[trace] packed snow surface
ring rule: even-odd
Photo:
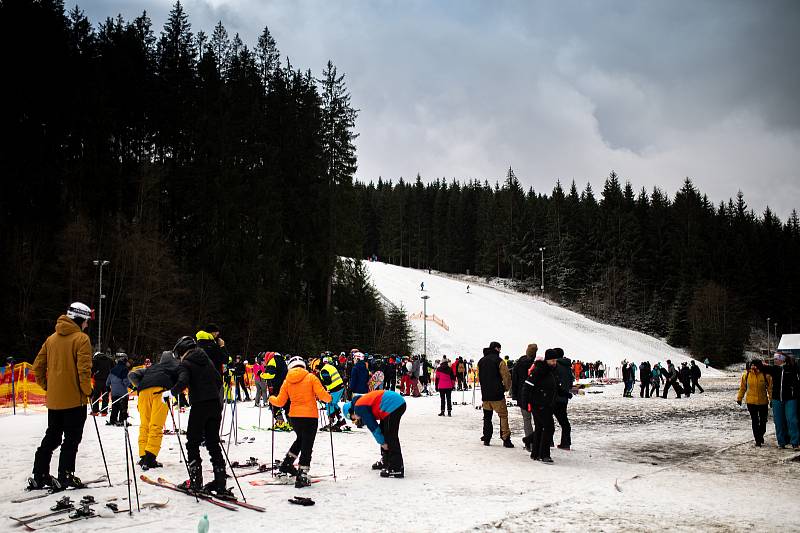
[[[293,532],[345,532],[592,531],[800,531],[800,516],[791,503],[800,489],[800,463],[791,460],[798,453],[777,449],[770,420],[765,448],[753,448],[749,415],[734,403],[737,376],[700,380],[707,392],[685,399],[623,398],[621,385],[591,388],[598,394],[576,395],[570,403],[573,451],[552,450],[554,465],[532,461],[521,445],[521,417],[517,408],[509,407],[514,450],[501,447],[496,419],[493,439],[487,448],[480,441],[482,412],[473,408],[471,391],[452,393],[455,402],[452,417],[439,417],[439,397],[410,398],[400,431],[406,469],[406,479],[383,479],[369,467],[378,457],[378,448],[369,433],[333,434],[337,481],[329,478],[299,491],[292,486],[252,486],[247,481],[269,479],[268,473],[240,478],[248,501],[269,508],[265,514],[245,509],[232,512],[181,494],[139,483],[141,503],[170,498],[166,509],[111,515],[44,530],[55,533],[119,531],[193,533],[204,513],[208,514],[210,533],[270,531]],[[25,531],[8,517],[47,510],[61,495],[53,495],[28,503],[10,503],[11,499],[25,495],[24,487],[47,422],[46,413],[28,411],[12,417],[6,409],[0,417],[0,531]],[[99,501],[98,510],[111,498],[126,507],[124,429],[105,425],[101,418],[97,419],[114,486],[71,492],[74,501],[89,493]],[[87,480],[105,473],[92,418],[87,421],[77,461],[77,474]],[[252,455],[269,464],[272,432],[242,429],[238,436],[255,436],[254,444],[230,443],[230,461],[245,461]],[[179,482],[187,477],[175,436],[165,436],[159,459],[165,467],[147,472]],[[330,434],[318,432],[311,467],[311,475],[332,474]],[[245,429],[258,424],[259,409],[239,403],[238,424]],[[282,457],[293,439],[293,434],[275,433],[275,458]],[[139,419],[134,399],[131,403],[131,439],[135,451]],[[317,505],[300,508],[286,501],[296,495],[311,497]],[[205,478],[211,479],[211,470],[205,450],[201,449]],[[264,411],[260,422],[265,425],[270,416]],[[55,474],[59,453],[51,464]],[[185,428],[188,416],[181,416]]]
[[[536,297],[472,282],[467,294],[467,282],[415,269],[401,267],[379,262],[365,262],[374,285],[386,300],[404,307],[407,313],[422,316],[424,310],[422,296],[427,296],[427,352],[433,360],[444,354],[450,357],[460,356],[477,361],[482,356],[482,349],[495,340],[502,344],[502,355],[508,355],[513,360],[524,354],[528,344],[536,342],[540,350],[560,346],[571,359],[586,362],[602,361],[608,368],[607,376],[618,376],[621,361],[665,363],[668,358],[677,365],[692,358],[683,350],[671,347],[663,341],[645,334],[597,322]],[[410,321],[417,332],[417,350],[423,351],[423,322],[421,318]],[[430,320],[431,314],[443,320],[449,330]],[[705,375],[720,375],[715,369],[704,369]],[[420,290],[420,283],[424,283],[424,291]]]

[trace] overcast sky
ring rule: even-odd
[[[491,1],[269,0],[188,0],[184,3],[194,30],[209,33],[220,19],[232,37],[236,32],[251,47],[267,25],[282,53],[298,68],[320,74],[328,58],[345,74],[357,109],[359,180],[410,178],[502,179],[510,164],[523,184],[550,194],[557,178],[567,185],[574,179],[580,190],[590,181],[597,194],[611,169],[638,188],[659,185],[673,195],[687,175],[717,204],[742,190],[749,205],[760,213],[769,204],[784,219],[800,202],[800,0]],[[147,9],[159,34],[173,0],[85,0],[79,4],[93,23],[120,12],[128,20]]]

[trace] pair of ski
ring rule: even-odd
[[[239,500],[235,498],[226,498],[204,492],[193,491],[172,483],[165,479],[160,477],[155,481],[143,474],[139,477],[145,483],[182,493],[186,495],[195,497],[231,511],[237,511],[238,507],[242,507],[261,512],[265,512],[265,508]]]
[[[68,507],[64,507],[50,512],[38,515],[30,515],[22,517],[9,517],[18,522],[30,531],[35,531],[54,526],[58,526],[80,521],[101,516],[105,516],[88,507],[89,503],[76,507],[70,503]],[[147,509],[159,509],[168,506],[169,498],[162,502],[143,502],[140,507]],[[115,514],[128,512],[128,509],[119,509],[116,505],[109,504],[105,505]],[[67,517],[63,517],[44,522],[39,521],[65,513],[72,513]]]
[[[294,477],[283,476],[267,479],[258,479],[249,481],[249,484],[253,486],[275,486],[294,485],[295,481]],[[327,476],[309,476],[309,480],[312,484],[322,482],[324,477],[329,477]]]
[[[12,503],[22,503],[45,497],[54,494],[61,492],[85,489],[91,488],[90,485],[101,483],[107,483],[107,479],[104,475],[100,477],[87,481],[82,482],[84,486],[78,487],[69,487],[61,490],[55,491],[51,489],[38,491],[36,493],[11,500]]]

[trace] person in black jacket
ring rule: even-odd
[[[248,388],[245,383],[246,365],[242,360],[240,355],[235,356],[234,373],[236,385],[235,398],[237,402],[241,401],[241,390],[244,389],[245,399],[247,402],[251,401]]]
[[[666,399],[670,386],[674,389],[679,399],[681,398],[683,391],[678,383],[678,373],[670,359],[666,360],[667,366],[666,372],[662,367],[662,375],[665,375],[665,383],[662,398]]]
[[[493,431],[492,417],[493,412],[497,412],[500,419],[501,432],[500,432],[504,447],[513,448],[514,446],[510,439],[510,428],[508,422],[508,415],[505,392],[511,388],[511,376],[505,363],[499,356],[501,348],[500,343],[493,341],[483,352],[484,356],[478,361],[479,381],[481,388],[483,415],[484,415],[482,440],[485,446],[489,446]]]
[[[686,397],[690,397],[691,391],[691,373],[688,366],[687,362],[682,362],[680,369],[678,373],[681,384]]]
[[[555,372],[558,357],[558,353],[551,349],[547,349],[544,357],[538,356],[526,382],[528,407],[533,416],[535,429],[532,444],[531,459],[549,463],[553,462],[550,456],[550,445],[554,431],[553,412],[555,400],[558,392],[558,383]]]
[[[532,451],[531,444],[533,436],[533,428],[531,414],[528,410],[527,406],[527,402],[524,397],[524,384],[531,366],[533,365],[538,349],[537,344],[533,343],[528,345],[525,355],[519,358],[514,366],[512,373],[511,399],[516,401],[522,415],[524,433],[523,442],[527,451]]]
[[[639,366],[640,390],[640,397],[650,397],[650,387],[651,373],[652,369],[650,365],[649,361],[643,361]]]
[[[221,400],[222,377],[207,354],[200,348],[192,337],[181,337],[172,352],[181,359],[178,371],[178,379],[176,384],[171,390],[163,393],[166,400],[188,387],[190,401],[192,406],[187,427],[186,447],[188,468],[190,478],[183,484],[186,488],[196,491],[204,490],[221,495],[233,496],[226,486],[226,471],[219,436],[223,404]],[[204,487],[203,482],[199,445],[203,440],[210,456],[215,480]]]
[[[700,386],[699,381],[700,376],[701,378],[701,369],[696,364],[693,359],[690,364],[691,390],[694,394],[697,388],[701,394],[705,390]]]
[[[229,356],[224,341],[220,336],[220,327],[213,323],[205,326],[205,328],[196,333],[197,347],[203,350],[213,363],[214,367],[222,377],[224,373],[225,367],[229,362]]]
[[[777,443],[779,448],[785,448],[789,443],[796,451],[800,446],[800,428],[798,424],[798,403],[800,395],[800,384],[798,380],[798,369],[792,357],[779,352],[774,355],[774,365],[763,365],[764,373],[772,376],[772,388],[771,403]]]
[[[383,386],[385,390],[390,390],[394,391],[396,388],[397,368],[396,357],[397,356],[391,355],[386,361],[383,366],[384,380]]]
[[[554,405],[554,415],[560,426],[561,430],[560,444],[556,447],[560,449],[567,450],[571,449],[571,427],[567,413],[567,408],[568,402],[572,397],[571,389],[574,381],[574,373],[571,368],[572,364],[571,359],[565,358],[562,348],[554,348],[555,355],[557,356],[555,370],[556,377],[558,385],[558,389]]]
[[[92,415],[96,417],[99,412],[103,416],[107,416],[108,412],[108,393],[106,385],[106,381],[114,363],[110,357],[102,352],[96,352],[93,357],[92,366],[92,376],[94,380],[94,386],[91,397],[91,407]],[[102,409],[99,408],[102,402]],[[102,401],[98,402],[101,397]]]

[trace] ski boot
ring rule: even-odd
[[[214,474],[214,480],[204,486],[204,492],[208,493],[223,499],[236,499],[232,491],[226,487],[227,479],[226,471],[224,466],[215,466],[213,470]]]
[[[280,465],[278,469],[281,473],[286,474],[292,476],[298,476],[298,470],[294,467],[293,463],[297,456],[288,452],[283,461]]]
[[[297,474],[295,482],[295,488],[301,488],[306,487],[311,485],[311,482],[308,476],[308,466],[301,466]]]
[[[381,451],[381,459],[372,465],[372,469],[375,470],[383,470],[385,469],[388,462],[386,458],[386,453],[383,451]]]
[[[144,460],[144,464],[142,465],[142,469],[145,470],[155,468],[159,468],[163,467],[163,464],[157,461],[155,455],[151,452],[145,452]]]
[[[69,518],[72,519],[94,516],[95,512],[91,509],[88,503],[84,504],[77,508],[73,512],[69,514]]]
[[[73,509],[74,505],[70,497],[66,496],[56,501],[55,505],[51,507],[51,511],[56,511],[68,509]]]
[[[55,492],[61,490],[60,482],[54,477],[48,474],[34,473],[32,477],[28,478],[28,485],[26,490],[40,490],[51,489]]]
[[[181,486],[184,490],[191,491],[199,491],[203,490],[203,482],[202,469],[200,460],[195,460],[190,462],[188,466],[189,474],[189,479],[183,482]]]
[[[85,486],[78,477],[74,475],[74,472],[60,472],[58,478],[59,483],[63,489],[70,488],[81,488],[85,487]]]
[[[82,497],[80,501],[80,504],[96,504],[97,502],[95,498],[91,495],[87,495],[83,497]]]
[[[386,478],[392,477],[397,478],[404,478],[404,467],[399,468],[395,468],[387,467],[382,470],[380,474],[381,477]]]

